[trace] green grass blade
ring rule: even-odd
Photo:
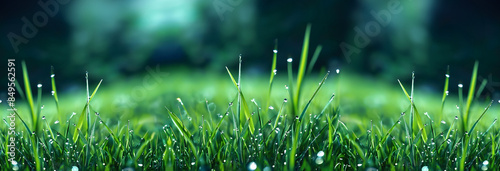
[[[398,78],[398,81],[403,91],[410,102],[412,108],[410,109],[413,110],[412,114],[415,118],[418,128],[419,129],[423,129],[423,132],[422,130],[422,134],[421,134],[424,141],[425,143],[427,140],[427,134],[425,129],[422,128],[424,127],[424,126],[418,111],[414,104],[413,99],[407,92],[405,88],[402,84]],[[413,133],[413,125],[410,125],[412,129],[411,129]],[[412,117],[411,115],[410,117]],[[413,77],[414,79],[414,76]]]
[[[319,84],[319,85],[316,89],[312,96],[309,100],[305,107],[304,108],[300,116],[298,121],[301,122],[306,112],[312,101],[323,85],[326,79],[328,78],[330,71],[327,72],[327,73]]]
[[[311,28],[311,24],[308,24],[306,28],[304,39],[299,67],[296,85],[297,87],[293,102],[297,107],[297,109],[300,105],[299,99],[301,95],[301,89],[303,82],[304,76],[305,78],[306,67],[308,55],[309,41]]]
[[[469,121],[470,111],[470,106],[471,108],[472,101],[474,97],[475,88],[477,80],[477,76],[478,66],[479,64],[477,60],[474,65],[473,73],[471,77],[471,81],[469,89],[468,97],[465,110],[465,129],[467,129]]]
[[[226,69],[233,83],[236,87],[238,91],[238,93],[241,99],[240,101],[242,109],[241,111],[245,117],[246,118],[241,118],[239,119],[244,121],[249,120],[249,128],[252,135],[255,129],[253,121],[248,105],[244,96],[240,88],[241,88],[239,84],[236,81],[227,67],[226,68]],[[240,122],[240,127],[243,128],[242,125],[245,122]]]
[[[442,120],[443,115],[443,111],[446,98],[448,96],[449,92],[448,90],[449,86],[449,79],[450,75],[449,71],[449,67],[448,65],[447,70],[445,77],[446,77],[445,80],[444,88],[443,93],[441,106],[439,119],[438,121]]]
[[[474,129],[477,125],[478,123],[489,109],[493,103],[495,101],[491,101],[489,105],[487,106],[479,117],[476,121],[471,128],[468,133],[471,134],[472,134]]]
[[[277,57],[278,49],[278,40],[276,40],[275,43],[275,47],[273,51],[273,59],[271,69],[270,79],[269,84],[269,88],[267,98],[266,112],[266,114],[268,109],[267,106],[271,105],[270,104],[271,98],[271,94],[273,82],[277,71],[276,70]]]
[[[77,126],[74,132],[73,137],[73,139],[76,143],[76,139],[77,141],[79,135],[77,131],[77,129],[83,130],[82,129],[82,128],[87,121],[86,120],[88,119],[85,114],[86,112],[90,112],[88,111],[89,105],[91,101],[95,95],[101,84],[103,80],[101,79],[97,86],[94,90],[92,94],[88,99],[88,104],[87,102],[83,109],[81,113],[78,121]],[[89,128],[87,125],[83,128]]]
[[[322,46],[320,45],[319,44],[316,48],[311,60],[311,61],[308,66],[307,69],[307,74],[305,75],[309,75],[311,73],[314,66],[319,56],[322,49]]]
[[[34,103],[33,97],[29,80],[28,72],[27,69],[26,64],[23,60],[22,64],[23,76],[25,88],[26,98],[30,108],[31,113],[32,129],[33,127],[34,131],[37,131],[36,127],[38,118],[35,108]]]
[[[59,103],[57,91],[56,87],[55,80],[54,68],[52,66],[51,68],[51,76],[50,76],[51,78],[52,94],[54,98],[56,104],[56,108],[58,115],[60,111],[59,107]]]

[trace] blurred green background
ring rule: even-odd
[[[278,72],[285,70],[285,61],[288,57],[299,58],[306,25],[312,23],[310,57],[318,44],[323,47],[314,71],[334,70],[339,68],[352,74],[360,75],[372,82],[396,83],[395,79],[410,80],[412,71],[416,72],[418,85],[427,92],[439,94],[442,90],[443,78],[449,64],[452,75],[450,92],[456,92],[456,84],[463,82],[467,88],[474,60],[480,61],[479,77],[490,80],[481,97],[499,99],[500,75],[500,18],[496,1],[444,0],[440,1],[424,0],[415,1],[397,0],[368,1],[364,0],[347,1],[335,0],[268,1],[258,0],[145,0],[141,1],[91,0],[52,0],[30,1],[23,0],[6,2],[1,6],[0,31],[3,36],[0,42],[0,51],[3,59],[14,58],[19,62],[26,59],[32,82],[49,84],[50,67],[54,66],[57,76],[59,91],[66,92],[84,88],[84,72],[88,71],[94,84],[102,78],[109,83],[141,77],[149,71],[174,72],[179,66],[201,72],[216,72],[224,74],[224,66],[236,67],[239,53],[243,55],[245,74],[268,76],[270,68],[274,43],[278,39]],[[355,46],[357,33],[355,27],[365,30],[368,24],[378,20],[372,13],[380,13],[394,7],[401,10],[397,13],[391,14],[386,25],[379,25],[379,30],[364,47],[347,58],[340,47],[342,42]],[[38,30],[31,39],[22,34],[26,24],[23,17]],[[6,84],[1,84],[0,99],[6,99]],[[12,45],[21,39],[13,39],[12,34],[24,37],[26,41]],[[6,77],[6,70],[1,70],[0,74]],[[183,81],[181,77],[171,82]],[[50,91],[49,86],[44,86],[44,90]]]

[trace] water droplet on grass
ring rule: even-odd
[[[58,124],[59,122],[57,119],[54,123],[54,124]]]
[[[42,120],[45,120],[45,116],[42,116]]]
[[[143,167],[143,164],[138,164],[139,167]]]
[[[278,74],[277,73],[277,70],[275,70],[277,69],[273,70],[274,75]]]
[[[445,74],[445,75],[448,79],[450,76],[449,74]]]
[[[336,73],[339,74],[340,70],[341,69],[336,69]]]
[[[79,168],[77,166],[73,166],[71,170],[72,171],[79,171]]]
[[[53,78],[55,77],[55,74],[51,74],[50,77]]]
[[[428,166],[423,166],[422,169],[422,171],[429,171],[429,170]]]
[[[257,168],[257,164],[255,162],[251,162],[248,167],[249,170],[252,171],[256,170]]]
[[[38,84],[37,87],[40,88],[42,87],[42,84]]]
[[[288,62],[292,62],[294,60],[292,58],[288,58],[287,61]]]
[[[363,165],[361,164],[357,164],[358,167],[361,167]]]
[[[443,119],[441,122],[442,124],[446,124],[446,123]]]
[[[318,157],[323,157],[325,153],[323,151],[319,151],[317,154]]]
[[[274,110],[274,107],[273,106],[269,106],[270,111],[271,110]]]
[[[463,84],[458,84],[459,89],[460,88],[463,88]]]
[[[286,103],[288,101],[285,97],[284,102]]]
[[[324,162],[323,158],[319,157],[315,159],[315,163],[318,165],[324,164],[322,163]]]
[[[195,165],[195,162],[191,162],[191,165]]]

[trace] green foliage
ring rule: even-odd
[[[111,89],[99,90],[100,97],[96,96],[102,79],[91,94],[88,87],[85,96],[76,95],[84,110],[79,114],[65,115],[61,104],[67,99],[56,96],[55,77],[51,79],[56,105],[54,118],[64,118],[66,122],[49,122],[47,117],[37,118],[44,110],[35,109],[26,68],[24,74],[26,98],[29,113],[23,110],[15,111],[25,128],[18,128],[15,135],[18,167],[22,170],[70,170],[75,167],[81,170],[119,170],[124,169],[147,170],[244,170],[256,166],[258,170],[366,170],[374,168],[380,170],[421,170],[425,166],[430,170],[469,170],[494,169],[500,161],[498,155],[500,136],[495,118],[492,123],[485,123],[488,111],[494,110],[490,102],[466,132],[459,130],[464,124],[458,116],[449,120],[449,125],[444,121],[450,114],[442,111],[449,108],[444,103],[445,99],[455,99],[444,95],[434,111],[437,115],[424,113],[425,117],[420,116],[414,101],[419,100],[419,110],[428,110],[432,102],[424,97],[415,98],[414,74],[410,94],[400,81],[403,93],[376,89],[391,98],[390,107],[384,109],[389,114],[372,114],[381,119],[374,120],[368,103],[360,104],[366,108],[361,116],[347,110],[352,104],[334,100],[339,96],[337,91],[335,95],[325,92],[329,90],[338,91],[338,79],[331,82],[327,81],[328,73],[319,81],[299,81],[295,94],[300,92],[309,99],[298,98],[294,101],[307,100],[300,112],[294,113],[292,90],[270,94],[273,82],[288,82],[272,75],[269,81],[253,92],[249,82],[245,92],[247,97],[255,97],[249,104],[243,95],[241,80],[241,58],[237,81],[227,68],[230,80],[213,76],[214,81],[230,98],[218,93],[214,99],[201,99],[194,97],[184,103],[178,98],[179,103],[175,103],[174,97],[188,96],[191,92],[185,90],[182,84],[178,95],[165,93],[154,97],[166,95],[171,103],[160,103],[161,113],[149,121],[150,114],[142,111],[144,104],[153,106],[156,102],[145,99],[133,114],[133,120],[126,121],[119,114],[115,119],[107,100],[101,100]],[[12,171],[13,165],[8,162],[6,155],[0,155],[0,168]],[[0,134],[1,151],[6,151],[9,136],[3,130]],[[467,101],[471,118],[475,116],[474,104],[483,105],[478,101]],[[343,86],[346,91],[350,89],[365,95],[358,83],[350,86]],[[278,109],[262,108],[258,104],[271,104],[280,101]],[[395,108],[403,114],[394,115],[388,112]],[[343,98],[348,102],[350,93],[343,92]],[[289,86],[293,86],[293,73],[288,80]],[[221,81],[232,85],[227,87],[217,84]],[[31,116],[32,120],[25,122],[23,118]],[[448,80],[447,76],[444,91],[447,91]],[[400,104],[408,109],[397,109]],[[476,65],[472,74],[478,74]],[[293,71],[289,62],[289,74]],[[42,104],[43,97],[36,104]]]

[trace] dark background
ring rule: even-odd
[[[195,69],[223,71],[226,65],[237,65],[237,55],[242,54],[246,65],[267,75],[270,65],[275,39],[279,41],[279,68],[284,69],[285,61],[290,56],[297,60],[300,55],[305,29],[308,23],[312,24],[311,40],[309,53],[311,57],[317,45],[323,45],[323,50],[318,60],[315,70],[323,68],[332,70],[340,68],[386,81],[393,81],[397,78],[408,80],[412,71],[416,72],[419,84],[425,84],[434,89],[441,89],[446,67],[451,66],[452,84],[469,81],[474,61],[480,61],[479,74],[480,78],[490,78],[488,94],[493,94],[498,86],[500,70],[500,18],[497,1],[440,0],[400,1],[404,9],[400,14],[393,15],[390,25],[382,28],[380,34],[372,38],[369,45],[351,57],[351,62],[346,61],[339,46],[342,41],[353,45],[354,27],[362,28],[370,21],[374,20],[370,14],[370,10],[379,11],[385,9],[388,1],[367,2],[358,0],[348,1],[335,0],[259,1],[244,0],[231,11],[224,13],[225,20],[221,21],[211,1],[196,0],[177,2],[173,0],[155,1],[117,1],[113,0],[99,1],[94,0],[88,1],[71,0],[67,5],[59,5],[59,11],[56,16],[50,17],[47,25],[39,29],[35,37],[30,39],[28,44],[21,44],[19,52],[15,53],[7,38],[9,31],[20,35],[23,24],[21,19],[24,15],[30,20],[35,12],[42,10],[36,1],[21,0],[5,2],[1,7],[0,30],[0,51],[3,59],[15,58],[18,65],[24,59],[27,63],[31,80],[47,81],[51,65],[55,68],[62,87],[81,82],[85,71],[90,71],[93,82],[100,79],[117,80],[132,75],[145,72],[145,66],[154,66],[159,64],[167,68],[171,66],[184,65]],[[220,1],[227,4],[225,0]]]

